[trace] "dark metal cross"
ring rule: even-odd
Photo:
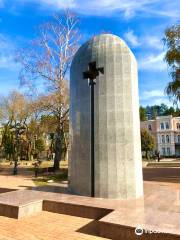
[[[96,83],[96,79],[99,74],[100,73],[104,74],[104,68],[97,68],[96,66],[96,62],[90,62],[88,65],[88,70],[84,72],[83,73],[83,78],[89,80],[89,85],[91,89],[91,197],[94,197],[95,195],[95,176],[94,172],[95,152],[94,150],[95,148],[94,128],[94,86]]]

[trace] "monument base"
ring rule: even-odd
[[[39,191],[31,190],[21,190],[0,194],[0,215],[15,218],[20,218],[23,222],[23,218],[39,212],[44,211],[92,219],[92,223],[76,231],[86,234],[91,234],[111,239],[128,239],[133,240],[137,239],[137,235],[135,233],[135,229],[137,228],[143,231],[142,239],[157,239],[174,240],[180,239],[180,224],[179,220],[180,214],[179,194],[180,188],[179,184],[165,183],[149,182],[145,182],[144,187],[144,198],[125,200],[118,200],[86,197],[67,194],[45,192],[46,188],[39,189]]]

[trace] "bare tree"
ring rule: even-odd
[[[39,37],[30,43],[29,47],[19,52],[18,56],[18,60],[23,66],[20,76],[21,83],[29,87],[34,91],[37,91],[38,85],[42,80],[46,90],[47,97],[44,97],[44,103],[42,106],[47,110],[55,115],[58,123],[56,131],[55,152],[54,168],[59,170],[59,165],[62,155],[62,145],[64,137],[64,123],[68,118],[69,107],[68,100],[68,89],[66,80],[71,62],[74,55],[77,50],[80,37],[77,27],[78,20],[74,14],[67,10],[62,16],[54,16],[51,22],[41,25],[39,29]],[[43,100],[42,96],[40,100]]]
[[[0,103],[2,120],[5,124],[12,125],[19,125],[26,124],[29,116],[31,115],[30,110],[30,103],[26,97],[21,93],[17,91],[11,91],[8,96],[4,97],[3,95],[0,99]]]

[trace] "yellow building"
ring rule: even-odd
[[[148,130],[154,137],[156,141],[156,147],[157,151],[159,151],[161,156],[173,156],[180,157],[180,117],[174,117],[170,115],[171,116],[160,116],[155,118],[157,119],[153,120],[150,120],[142,122],[141,123],[141,128],[144,128]]]

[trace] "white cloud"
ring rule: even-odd
[[[125,41],[126,40],[127,40],[128,44],[129,42],[132,47],[136,47],[140,45],[141,45],[141,44],[137,36],[135,35],[133,30],[130,30],[124,34]]]
[[[68,0],[70,1],[62,0],[54,0],[56,1],[48,0],[40,0],[39,2],[46,4],[53,5],[59,8],[66,7],[72,8],[78,12],[82,14],[91,15],[107,15],[111,14],[115,12],[123,12],[125,17],[128,18],[132,17],[136,14],[135,13],[139,11],[146,6],[150,5],[150,4],[149,0],[140,0],[142,1],[134,0],[135,1],[129,0],[85,0],[87,1],[81,0]],[[159,1],[157,0],[151,0],[151,3]],[[34,0],[29,0],[32,1]]]
[[[161,52],[157,54],[151,54],[147,56],[141,56],[138,60],[138,66],[140,70],[157,71],[163,71],[167,69],[167,66],[165,62],[164,61],[164,57],[165,53],[163,52]]]
[[[0,7],[3,7],[4,5],[4,1],[2,0],[0,0]]]
[[[163,0],[165,1],[159,0],[117,0],[76,0],[13,0],[13,2],[23,3],[24,4],[28,2],[34,2],[46,7],[51,8],[51,7],[55,9],[70,8],[82,14],[89,15],[102,15],[100,16],[116,14],[119,16],[119,13],[123,13],[125,18],[130,18],[134,16],[138,13],[142,13],[145,14],[165,16],[175,18],[179,18],[179,12],[177,7],[180,0],[173,0],[173,4],[169,4],[169,0]]]
[[[170,102],[168,97],[165,94],[163,90],[153,89],[154,90],[147,91],[147,90],[142,92],[142,94],[140,94],[140,101],[142,106],[153,105],[161,105],[163,103],[167,105],[168,106],[172,106],[172,102]]]
[[[173,19],[175,18],[179,19],[180,12],[179,9],[179,0],[169,1],[170,0],[165,0],[163,1],[159,0],[158,2],[157,0],[157,5],[154,5],[156,6],[149,9],[145,9],[146,12],[150,14],[155,15],[166,17],[173,18]]]
[[[0,69],[4,69],[11,70],[15,71],[18,70],[19,66],[15,61],[15,46],[13,42],[6,36],[2,34],[0,34]]]
[[[134,32],[134,30],[130,29],[128,31],[124,33],[124,39],[133,47],[138,47],[140,46],[144,48],[151,48],[163,51],[163,47],[162,36],[158,35],[145,35],[137,36]]]
[[[144,91],[140,97],[140,100],[146,100],[156,97],[163,97],[164,95],[163,91],[159,90],[153,90],[149,91]]]
[[[171,100],[167,99],[169,98],[167,97],[163,96],[165,97],[160,98],[162,97],[158,98],[159,97],[155,98],[152,98],[146,101],[140,100],[140,104],[145,107],[145,106],[149,105],[150,106],[157,105],[161,105],[162,103],[168,106],[169,107],[173,106],[173,103],[169,101]]]
[[[164,104],[170,107],[171,106],[173,105],[172,102],[169,101],[168,97],[163,97],[165,98],[157,98],[152,100],[152,105],[159,105],[163,103]]]
[[[76,4],[74,0],[39,0],[37,1],[36,2],[49,5],[50,6],[55,7],[60,9],[63,8],[68,8],[66,7],[71,8],[77,7],[76,6]],[[29,0],[27,1],[32,2],[36,0]]]
[[[15,72],[18,68],[18,65],[14,60],[13,56],[6,56],[2,55],[2,57],[0,54],[0,69],[5,69],[14,71],[15,69]]]
[[[161,36],[149,35],[151,36],[145,35],[147,36],[143,37],[143,41],[142,39],[143,45],[144,47],[148,47],[149,49],[149,47],[155,49],[163,50],[163,45],[162,38]]]

